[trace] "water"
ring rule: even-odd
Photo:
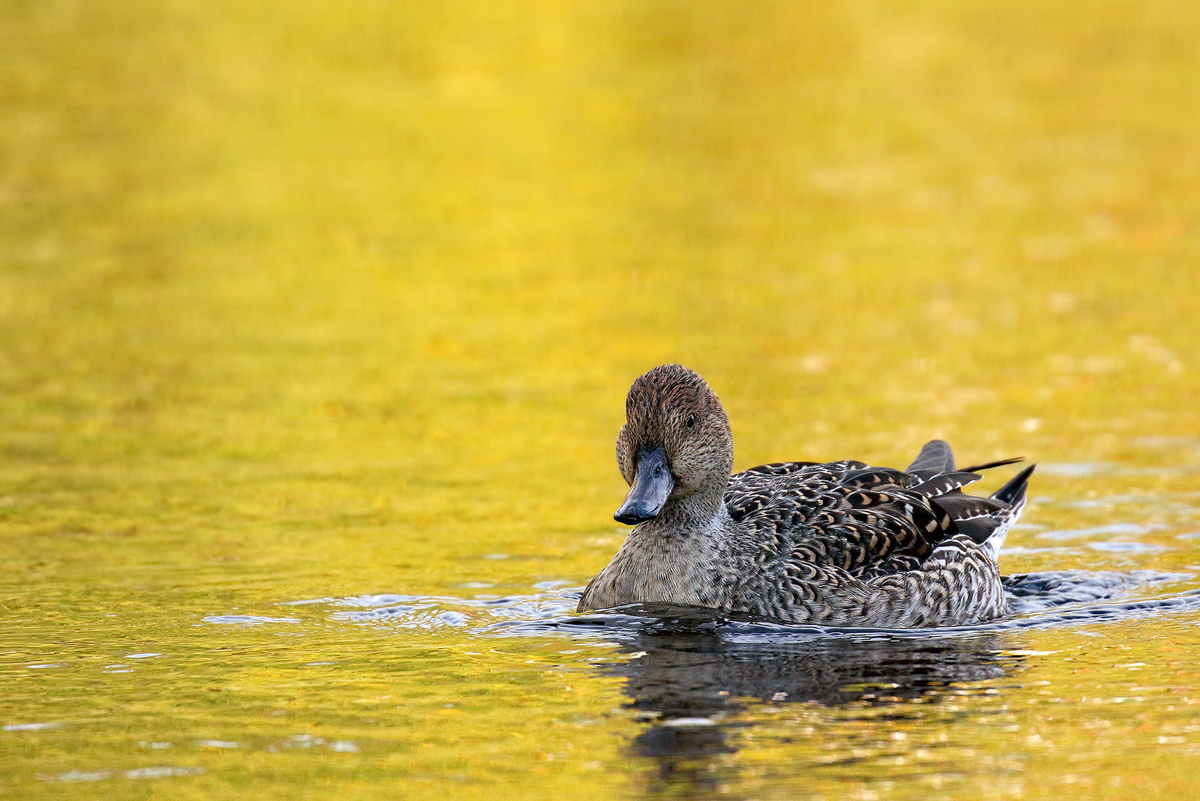
[[[825,3],[357,3],[14,2],[0,3],[0,795],[17,797],[494,798],[1192,798],[1200,739],[1200,529],[1197,316],[1200,19],[1177,0],[1096,6]],[[674,360],[698,370],[720,395],[732,419],[737,469],[783,459],[857,459],[897,467],[938,436],[969,463],[1022,455],[1038,463],[1028,508],[1001,555],[1018,611],[994,626],[932,632],[828,631],[654,609],[574,616],[574,596],[614,553],[625,530],[610,519],[625,490],[611,457],[628,384],[649,366]]]
[[[1200,591],[1193,574],[1065,571],[1024,575],[1009,582],[1017,614],[996,624],[930,631],[839,630],[720,619],[695,610],[643,607],[616,614],[572,615],[580,589],[543,585],[527,596],[423,597],[385,594],[285,602],[261,614],[210,614],[153,643],[169,652],[120,653],[111,647],[139,627],[93,624],[73,649],[45,643],[36,662],[9,666],[16,701],[42,716],[5,725],[10,745],[29,749],[9,770],[20,794],[38,791],[34,783],[99,786],[106,793],[136,793],[139,781],[186,780],[197,793],[237,771],[246,781],[294,792],[306,782],[335,780],[359,793],[455,782],[482,792],[503,792],[515,782],[554,786],[539,764],[558,761],[561,774],[588,776],[590,787],[700,796],[748,789],[752,793],[927,792],[934,789],[1040,797],[1028,777],[1064,760],[1079,771],[1052,775],[1068,784],[1120,795],[1131,779],[1125,759],[1161,763],[1151,786],[1169,786],[1171,756],[1195,756],[1194,664],[1181,640],[1200,618]],[[63,757],[51,744],[77,743],[74,755]],[[1185,759],[1175,782],[1187,787],[1191,773]],[[514,777],[512,760],[534,760]]]

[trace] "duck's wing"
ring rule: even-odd
[[[992,498],[965,495],[960,488],[981,478],[977,472],[956,470],[949,446],[937,440],[926,447],[907,471],[874,467],[853,460],[823,464],[798,462],[764,465],[732,476],[725,495],[726,508],[739,526],[757,531],[764,558],[837,567],[864,579],[917,568],[943,540],[960,532],[983,544],[999,526],[1014,519],[1011,500],[999,492]],[[981,470],[1001,463],[978,466]]]
[[[870,467],[860,462],[846,461],[823,464],[792,463],[763,465],[732,476],[725,495],[726,507],[738,526],[756,531],[764,560],[837,567],[861,578],[916,568],[954,528],[949,514],[928,502],[926,496],[912,488],[921,483],[920,479],[893,469]]]

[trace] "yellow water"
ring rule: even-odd
[[[708,378],[732,416],[738,469],[773,460],[854,458],[902,467],[927,438],[947,437],[967,462],[1022,454],[1043,464],[1001,565],[1005,572],[1063,569],[1200,573],[1199,417],[1200,19],[1184,0],[1085,4],[568,2],[140,3],[0,0],[0,792],[19,797],[548,798],[728,795],[751,798],[1183,798],[1195,794],[1200,740],[1200,619],[1195,612],[1005,632],[960,644],[973,670],[937,679],[915,697],[733,699],[706,743],[688,740],[706,725],[668,727],[644,681],[672,683],[649,645],[558,629],[496,630],[485,596],[516,598],[507,614],[566,613],[558,588],[579,587],[608,561],[623,533],[610,517],[624,493],[611,451],[629,382],[649,366],[679,360]],[[437,601],[462,618],[347,615],[348,600],[374,594]],[[1186,578],[1142,594],[1194,588]],[[792,646],[751,652],[769,663]]]

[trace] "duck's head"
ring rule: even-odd
[[[694,499],[706,506],[720,504],[732,469],[733,449],[728,419],[716,395],[699,375],[679,365],[663,365],[648,371],[633,383],[626,400],[626,420],[617,438],[616,453],[621,473],[631,488],[623,504],[613,517],[621,523],[636,524],[659,516],[669,505]]]

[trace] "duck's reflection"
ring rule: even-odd
[[[633,658],[601,668],[610,675],[623,676],[630,707],[646,716],[646,728],[630,743],[632,753],[656,760],[657,772],[650,779],[650,793],[706,797],[717,792],[726,772],[714,768],[715,757],[737,753],[739,739],[733,733],[752,725],[753,715],[742,714],[758,703],[784,704],[809,701],[824,706],[893,704],[897,714],[916,714],[906,700],[944,694],[951,685],[997,678],[1012,670],[1015,660],[997,633],[972,633],[955,637],[812,631],[746,626],[732,628],[692,617],[662,618],[638,626],[622,646]]]

